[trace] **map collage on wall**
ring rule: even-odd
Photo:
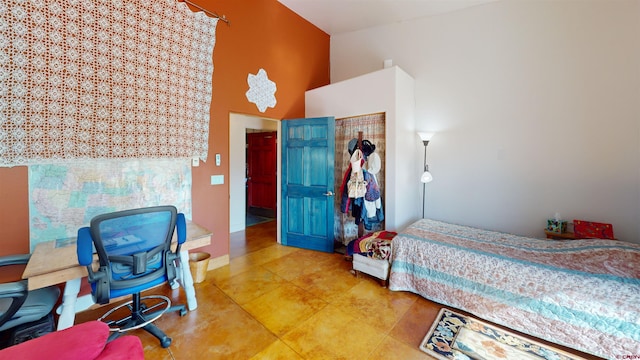
[[[189,219],[191,219],[191,160],[168,159],[146,160],[95,160],[70,164],[29,165],[30,219],[30,243],[32,252],[37,243],[53,240],[69,240],[75,238],[80,227],[87,226],[94,216],[105,213],[134,208],[161,205],[173,205]]]

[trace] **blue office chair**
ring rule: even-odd
[[[13,282],[0,284],[0,332],[12,332],[7,345],[13,345],[19,342],[53,331],[53,319],[51,314],[60,294],[59,288],[54,286],[28,291],[27,280],[20,280]],[[27,264],[31,254],[24,255],[13,255],[0,257],[0,266],[19,265]]]
[[[89,226],[78,229],[77,252],[79,263],[88,267],[88,280],[91,285],[93,298],[96,303],[107,304],[112,299],[132,294],[132,300],[110,310],[98,320],[108,323],[113,332],[111,339],[126,331],[142,328],[158,338],[163,348],[170,346],[172,340],[152,322],[168,311],[178,311],[182,317],[186,314],[186,307],[182,305],[172,306],[169,298],[158,295],[141,296],[140,292],[167,282],[173,282],[176,278],[176,262],[179,258],[180,247],[186,239],[186,222],[183,214],[179,214],[174,206],[158,206],[127,210],[99,215],[92,219]],[[92,244],[98,254],[99,268],[94,271]],[[112,319],[125,305],[129,310],[124,318]],[[177,226],[177,251],[171,251],[172,237]]]

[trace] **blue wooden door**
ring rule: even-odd
[[[284,245],[328,252],[333,252],[334,235],[334,205],[334,163],[335,141],[335,119],[331,117],[323,118],[300,119],[286,120],[282,121],[282,185],[281,240]]]

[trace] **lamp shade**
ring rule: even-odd
[[[418,134],[422,141],[430,141],[434,134],[433,132],[418,132]]]
[[[433,178],[429,171],[425,171],[422,175],[420,181],[423,183],[428,183],[432,181],[433,179]]]

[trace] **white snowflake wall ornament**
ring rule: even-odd
[[[249,102],[256,104],[260,112],[265,112],[268,107],[274,108],[277,102],[275,97],[275,93],[277,89],[275,82],[271,81],[264,69],[260,69],[256,75],[248,74],[247,81],[250,89],[246,92],[246,96]]]

